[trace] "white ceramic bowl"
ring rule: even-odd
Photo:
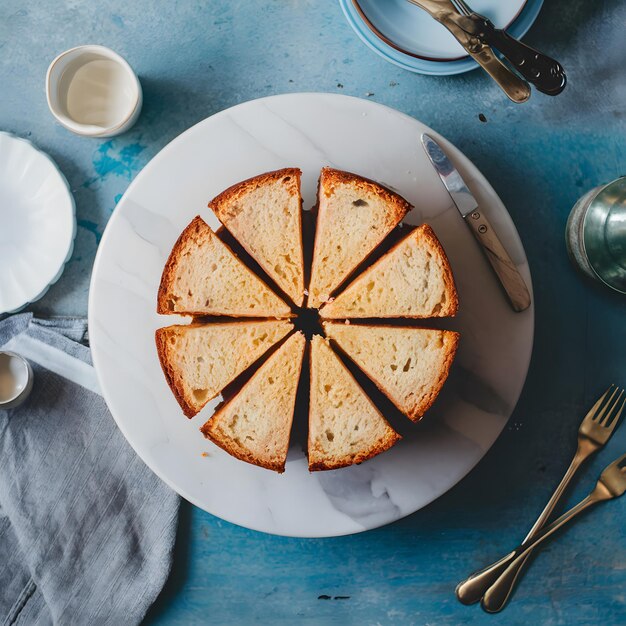
[[[8,409],[17,407],[25,401],[31,392],[33,385],[33,371],[29,362],[21,356],[13,352],[7,351],[0,351],[0,409]]]
[[[0,313],[14,312],[43,296],[51,284],[59,278],[66,262],[71,256],[76,229],[75,208],[74,200],[65,178],[51,158],[33,146],[30,142],[0,131]]]
[[[46,95],[50,110],[59,123],[76,134],[93,137],[110,137],[118,135],[130,129],[139,117],[143,101],[142,90],[138,77],[125,59],[109,48],[98,45],[83,45],[68,50],[58,55],[49,66],[46,78]],[[72,90],[76,84],[75,77],[90,64],[94,62],[107,65],[96,75],[87,75],[81,82],[82,88],[77,95]],[[118,106],[107,108],[108,104],[103,98],[105,92],[124,96],[114,99]],[[100,115],[95,111],[90,111],[90,107],[99,110]]]

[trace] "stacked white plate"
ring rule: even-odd
[[[446,29],[423,10],[406,0],[338,0],[349,23],[363,42],[383,58],[409,71],[432,75],[449,75],[463,73],[478,67],[475,61],[467,55],[455,38]],[[489,18],[498,27],[505,29],[516,38],[522,37],[535,21],[544,0],[470,0],[469,4],[473,10]]]

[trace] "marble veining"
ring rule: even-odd
[[[504,427],[523,385],[532,345],[533,310],[514,315],[480,251],[418,146],[419,135],[428,129],[411,118],[371,102],[334,95],[296,94],[249,102],[209,118],[175,140],[144,169],[122,199],[108,225],[96,261],[91,289],[90,322],[93,355],[105,398],[125,436],[148,465],[181,494],[207,511],[241,525],[271,533],[300,536],[323,536],[348,534],[383,525],[417,510],[451,487],[477,463]],[[383,181],[398,190],[416,207],[407,220],[410,224],[430,221],[447,250],[460,293],[461,314],[453,320],[438,320],[439,326],[457,329],[463,334],[456,365],[442,395],[423,424],[402,426],[407,436],[394,448],[362,465],[326,473],[308,473],[302,441],[292,441],[285,474],[277,475],[234,459],[202,437],[197,428],[211,416],[219,397],[190,421],[183,416],[160,371],[153,336],[155,328],[178,321],[155,313],[155,298],[163,265],[176,238],[192,217],[199,212],[214,228],[219,224],[205,203],[227,185],[254,174],[290,164],[302,167],[304,207],[312,206],[320,167],[328,163]],[[523,250],[508,214],[481,174],[456,149],[444,142],[528,279],[529,275]],[[296,415],[295,419],[304,422],[307,415]]]

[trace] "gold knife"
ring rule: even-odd
[[[531,303],[530,293],[517,267],[504,247],[486,216],[480,209],[476,200],[466,185],[459,173],[443,151],[439,144],[425,132],[421,137],[422,143],[428,157],[465,222],[470,228],[496,274],[508,297],[514,311],[519,312],[523,311],[529,307]]]
[[[470,34],[462,27],[463,17],[456,9],[450,0],[408,0],[408,1],[426,11],[437,21],[446,27],[468,53],[494,80],[504,92],[513,102],[520,103],[527,101],[531,94],[531,90],[529,84],[508,68],[494,53],[491,47],[474,35]]]

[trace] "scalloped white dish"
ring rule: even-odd
[[[51,158],[28,141],[0,131],[0,268],[0,313],[14,312],[42,297],[48,289],[61,275],[65,265],[72,253],[76,229],[75,204],[66,179]]]

